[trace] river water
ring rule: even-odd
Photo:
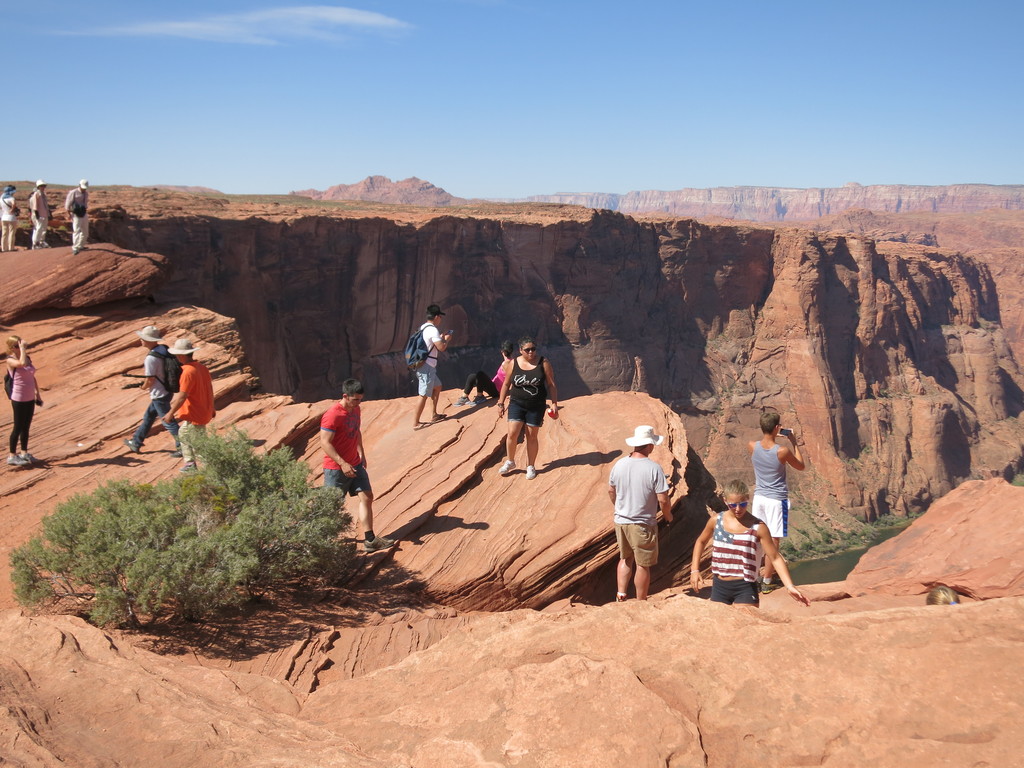
[[[860,559],[862,555],[874,546],[902,532],[908,526],[909,522],[898,525],[879,528],[869,545],[836,553],[826,557],[789,563],[790,573],[796,585],[826,583],[844,580]]]

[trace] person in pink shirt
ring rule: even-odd
[[[511,340],[507,340],[502,343],[501,348],[503,359],[494,376],[489,379],[483,371],[478,371],[468,377],[461,397],[454,403],[455,407],[461,407],[471,403],[479,404],[485,402],[488,397],[497,398],[505,378],[505,363],[513,357],[514,346]],[[472,402],[469,396],[474,387],[477,391],[477,397]]]
[[[35,407],[43,405],[35,374],[36,370],[27,352],[27,344],[23,338],[13,334],[7,341],[7,374],[10,378],[10,387],[7,391],[10,398],[13,412],[13,422],[9,445],[10,451],[7,463],[13,466],[26,466],[37,460],[28,452],[29,432]],[[23,452],[19,455],[16,450],[19,441]]]

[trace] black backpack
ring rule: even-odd
[[[411,335],[405,347],[404,353],[409,371],[418,371],[426,362],[429,357],[430,352],[423,337],[423,330],[431,323],[425,323],[420,329]]]
[[[180,390],[180,381],[182,370],[182,366],[175,356],[166,351],[164,347],[162,352],[159,348],[154,348],[148,354],[163,360],[164,378],[159,377],[155,377],[170,394],[178,393]]]

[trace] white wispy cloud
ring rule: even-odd
[[[360,31],[399,32],[412,28],[408,23],[378,13],[343,7],[321,5],[273,8],[237,14],[208,16],[191,20],[141,22],[94,29],[84,33],[105,36],[172,37],[203,41],[258,45],[276,45],[288,40],[312,39],[334,41],[344,39],[347,34]]]

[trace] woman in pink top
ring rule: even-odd
[[[494,377],[489,379],[483,371],[479,371],[469,376],[463,391],[465,393],[453,404],[457,407],[462,407],[473,402],[478,404],[486,401],[487,397],[497,398],[505,377],[504,363],[513,358],[514,346],[511,340],[507,340],[502,343],[501,349],[503,360]],[[473,388],[477,388],[477,398],[472,402],[469,396]]]
[[[29,432],[36,405],[43,405],[35,375],[35,369],[27,352],[27,344],[21,337],[14,335],[7,340],[7,374],[10,378],[10,387],[8,391],[13,411],[13,426],[9,444],[10,452],[7,464],[14,466],[25,466],[36,460],[28,451]],[[16,451],[19,441],[22,449],[20,456]]]

